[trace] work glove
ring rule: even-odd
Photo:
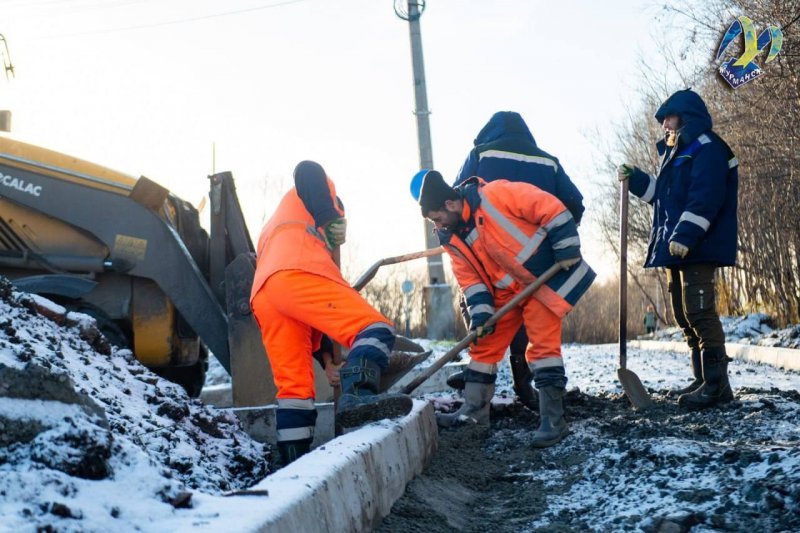
[[[582,257],[578,257],[565,259],[558,261],[559,266],[564,270],[567,270],[574,265],[580,262]]]
[[[324,229],[326,241],[330,249],[332,249],[345,243],[346,241],[346,224],[347,226],[346,218],[341,217],[331,221],[325,225]]]
[[[669,253],[673,256],[677,256],[681,258],[685,258],[689,251],[688,247],[678,242],[674,241],[669,241]]]
[[[635,167],[627,164],[623,164],[618,167],[617,172],[617,176],[619,181],[623,181],[629,179],[632,175],[634,171]]]
[[[478,340],[487,336],[491,334],[495,331],[495,326],[493,325],[488,327],[484,326],[479,326],[474,329],[476,336],[475,340],[472,342],[476,345],[478,344]]]
[[[479,339],[491,334],[496,330],[494,325],[488,327],[484,325],[487,322],[491,315],[487,313],[478,313],[476,316],[471,318],[470,331],[474,331],[476,334],[475,345]]]

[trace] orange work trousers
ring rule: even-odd
[[[529,340],[526,350],[526,360],[531,363],[550,358],[561,358],[561,348],[562,319],[555,314],[536,298],[530,297],[520,305],[511,310],[497,322],[494,333],[482,338],[470,346],[470,356],[472,360],[482,363],[493,364],[502,360],[506,349],[523,323]],[[516,293],[506,290],[498,290],[495,294],[495,305],[497,310],[510,300]]]
[[[391,326],[391,322],[378,312],[353,288],[337,283],[329,278],[299,270],[282,270],[271,275],[253,299],[252,308],[262,334],[262,338],[272,369],[274,382],[278,390],[277,398],[287,399],[291,398],[300,399],[315,398],[313,362],[313,339],[315,330],[327,334],[333,341],[349,348],[359,333],[369,325],[381,322]]]

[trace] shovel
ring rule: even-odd
[[[397,335],[395,342],[394,349],[390,355],[388,367],[382,373],[378,392],[385,392],[411,370],[416,365],[429,357],[432,351],[425,351],[423,347],[407,338]],[[393,264],[424,257],[436,255],[443,253],[443,248],[439,247],[434,249],[430,249],[419,252],[381,259],[372,265],[356,282],[352,287],[358,292],[372,280],[381,266]],[[338,362],[341,362],[341,346],[335,345],[338,350]]]
[[[628,190],[629,186],[628,179],[621,181],[620,214],[620,262],[619,317],[619,363],[620,367],[616,372],[624,392],[635,409],[644,409],[652,406],[652,401],[638,376],[626,367],[627,359],[627,240],[628,228]]]
[[[398,256],[384,258],[371,265],[356,281],[352,286],[356,291],[360,291],[368,282],[372,280],[381,266],[389,265],[425,257],[429,257],[441,254],[445,251],[441,246],[436,248],[428,249],[421,251]]]
[[[447,363],[453,360],[459,353],[476,339],[477,333],[473,330],[469,334],[402,389],[402,394],[409,394],[413,391]],[[493,325],[511,310],[532,294],[557,273],[561,270],[560,265],[555,264],[493,314],[485,323],[485,327],[489,327]]]

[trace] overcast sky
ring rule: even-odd
[[[7,38],[17,78],[0,82],[0,108],[13,110],[13,137],[159,182],[197,205],[207,190],[206,176],[212,171],[212,146],[216,144],[216,169],[233,171],[255,241],[264,215],[273,210],[277,194],[289,185],[292,169],[302,159],[318,160],[334,180],[349,212],[348,259],[359,269],[379,258],[424,248],[421,217],[408,192],[408,181],[419,168],[408,25],[394,15],[392,0],[225,0],[0,0],[0,32]],[[648,1],[429,0],[421,20],[435,167],[453,180],[478,131],[496,110],[515,110],[525,118],[542,148],[557,156],[592,205],[595,182],[614,178],[596,175],[595,162],[600,156],[589,132],[610,133],[610,126],[624,116],[626,104],[636,100],[633,87],[638,57],[654,57],[660,3]],[[603,274],[615,268],[592,243],[591,223],[580,228],[588,260]]]

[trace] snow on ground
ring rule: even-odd
[[[266,475],[270,450],[243,433],[235,416],[217,411],[187,397],[183,389],[158,377],[137,362],[129,351],[114,349],[91,333],[92,318],[72,313],[66,315],[66,326],[60,326],[44,316],[64,315],[64,309],[45,300],[12,291],[8,282],[0,277],[0,531],[163,531],[161,524],[191,503],[191,493],[215,494],[252,485]]]
[[[800,530],[800,374],[736,360],[729,366],[737,401],[724,408],[695,413],[682,412],[663,393],[690,380],[688,354],[628,349],[628,367],[638,374],[657,402],[649,414],[632,411],[616,379],[618,347],[569,345],[564,350],[570,390],[566,403],[572,432],[564,442],[547,450],[532,450],[529,440],[539,418],[514,401],[508,365],[500,365],[491,430],[442,431],[440,449],[430,468],[413,482],[382,526],[381,531],[625,531]],[[84,335],[92,320],[73,314],[64,328],[36,313],[34,304],[61,315],[64,309],[13,292],[0,282],[0,521],[0,531],[192,531],[219,515],[234,515],[247,522],[248,510],[257,509],[257,497],[225,498],[222,492],[251,486],[266,474],[268,450],[242,433],[235,418],[187,398],[181,389],[149,373],[125,350],[103,350],[102,343]],[[752,316],[726,321],[727,336],[755,344],[790,344],[794,329],[773,331],[764,317]],[[415,339],[434,353],[422,366],[434,363],[452,344]],[[450,408],[459,398],[449,390],[429,396],[439,408]],[[212,365],[210,383],[221,383],[228,379],[218,366]]]
[[[579,464],[566,470],[582,479],[562,494],[548,501],[548,513],[530,526],[546,526],[550,517],[566,512],[595,511],[592,522],[601,530],[648,525],[647,516],[677,517],[676,522],[696,521],[693,531],[706,531],[725,526],[734,526],[735,520],[725,520],[733,507],[767,515],[759,524],[770,524],[769,515],[773,514],[777,525],[783,512],[800,513],[800,383],[800,374],[784,372],[764,365],[733,361],[729,369],[738,400],[733,409],[713,410],[709,413],[689,413],[678,411],[670,400],[664,400],[664,421],[673,426],[668,432],[644,431],[631,442],[626,441],[625,432]],[[570,371],[571,383],[585,393],[622,392],[618,384],[608,388],[598,377],[598,370],[608,381],[616,367],[617,345],[584,347],[569,347],[565,361]],[[628,367],[636,372],[647,389],[661,392],[689,381],[688,356],[684,353],[630,350]],[[573,428],[574,433],[558,453],[563,456],[572,446],[581,447],[584,439],[603,441],[594,419],[580,420]],[[778,391],[794,391],[788,397]],[[609,475],[609,470],[619,472],[616,477]]]
[[[731,381],[738,400],[728,406],[697,412],[682,411],[664,393],[690,381],[688,354],[628,349],[628,368],[636,372],[655,400],[655,408],[644,413],[632,410],[616,379],[619,347],[613,344],[594,346],[568,345],[563,349],[570,389],[565,402],[572,433],[559,445],[543,450],[532,449],[530,440],[539,418],[517,403],[494,399],[491,428],[481,433],[470,429],[441,431],[439,452],[428,470],[410,484],[405,496],[397,503],[379,531],[483,531],[491,521],[491,531],[694,531],[797,531],[800,527],[800,392],[800,374],[736,360],[730,364]],[[511,388],[507,364],[500,365],[498,391]],[[438,407],[446,409],[457,395],[448,394]]]

